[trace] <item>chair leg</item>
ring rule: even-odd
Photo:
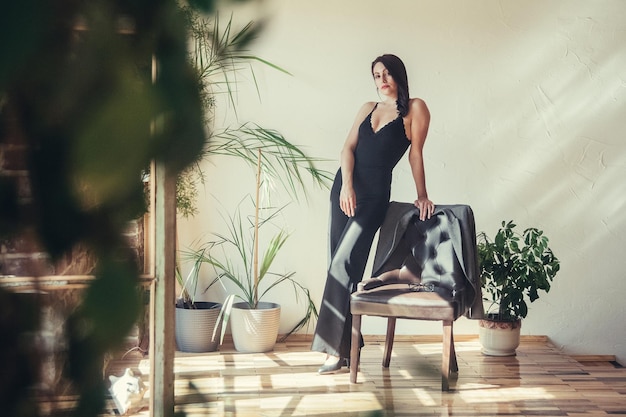
[[[456,373],[458,372],[458,364],[456,354],[454,338],[453,329],[453,324],[451,324],[451,350],[451,366],[450,371]]]
[[[449,379],[451,366],[456,367],[452,363],[452,357],[455,357],[455,353],[453,345],[452,321],[443,321],[443,338],[442,367],[441,371],[442,379],[442,391],[449,391]],[[456,364],[456,357],[454,361]]]
[[[350,379],[351,383],[357,383],[357,376],[360,360],[360,339],[361,321],[362,315],[352,315],[352,328],[351,343],[350,366]]]
[[[395,332],[396,318],[394,317],[390,317],[388,318],[385,348],[383,360],[383,367],[387,368],[389,367],[393,345]]]

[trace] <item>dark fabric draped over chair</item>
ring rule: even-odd
[[[353,318],[351,364],[351,381],[356,382],[359,362],[361,315],[388,317],[388,324],[383,366],[389,367],[397,318],[420,320],[443,321],[442,390],[449,390],[449,374],[458,371],[453,334],[453,322],[462,315],[474,319],[483,317],[482,300],[476,250],[476,236],[473,212],[468,205],[438,205],[431,219],[419,221],[419,210],[411,203],[391,202],[386,217],[381,228],[373,268],[373,278],[365,280],[359,284],[358,289],[351,297],[351,311]]]

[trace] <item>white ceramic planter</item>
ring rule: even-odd
[[[521,319],[514,322],[502,322],[483,319],[479,321],[479,340],[482,346],[482,353],[489,356],[514,356],[519,345],[520,341]]]
[[[243,302],[233,304],[230,319],[232,336],[235,349],[240,352],[251,353],[259,353],[273,350],[277,338],[280,321],[280,307],[277,303],[259,302],[257,309],[250,309],[247,303]]]
[[[221,304],[206,302],[198,302],[197,304],[202,307],[213,307],[211,308],[185,309],[177,307],[175,313],[175,335],[177,347],[179,351],[196,353],[203,352],[217,351],[221,324],[217,322],[221,309]]]

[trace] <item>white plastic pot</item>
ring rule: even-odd
[[[175,310],[175,334],[177,349],[184,352],[191,352],[195,353],[216,351],[219,345],[220,329],[220,323],[217,323],[222,305],[220,304],[208,302],[196,302],[197,309],[186,309],[177,307]]]
[[[259,353],[273,350],[277,338],[280,321],[280,305],[274,303],[262,302],[258,302],[258,309],[250,309],[248,303],[242,302],[233,304],[230,318],[231,332],[235,349],[240,352],[251,353]]]
[[[479,320],[479,340],[482,346],[482,353],[489,356],[512,356],[516,355],[516,350],[520,343],[521,318],[516,321],[500,321],[485,319]]]

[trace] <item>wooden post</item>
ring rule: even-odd
[[[150,358],[150,416],[157,417],[171,417],[174,413],[174,387],[175,325],[174,321],[175,313],[175,253],[176,231],[176,178],[167,172],[166,167],[161,163],[154,163],[154,167],[155,195],[154,217],[155,223],[155,277],[151,290]]]

